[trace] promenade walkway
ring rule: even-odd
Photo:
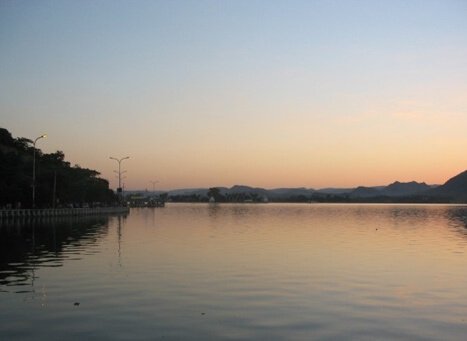
[[[100,207],[98,208],[70,208],[48,209],[0,209],[0,219],[16,218],[33,217],[43,217],[66,216],[76,216],[93,215],[113,213],[129,213],[129,207]]]

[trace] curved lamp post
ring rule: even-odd
[[[131,158],[128,156],[118,159],[119,158],[110,157],[108,158],[117,161],[118,165],[118,177],[119,185],[117,191],[119,194],[120,199],[122,196],[121,179],[122,172],[121,169],[121,165],[122,161]]]
[[[33,143],[33,172],[32,191],[32,208],[35,208],[35,196],[36,178],[36,174],[35,176],[36,170],[35,163],[36,147],[36,143],[39,139],[44,138],[48,137],[46,136],[48,135],[44,134],[35,139]]]

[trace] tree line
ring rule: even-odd
[[[113,205],[118,201],[114,192],[110,188],[107,180],[99,177],[100,173],[91,169],[83,168],[78,165],[71,166],[70,162],[65,161],[65,154],[61,151],[48,154],[36,148],[35,153],[36,175],[35,203],[37,208],[66,207],[79,207],[87,205]],[[26,138],[13,138],[8,130],[0,127],[0,207],[7,208],[32,208],[33,156],[34,152],[33,141]]]

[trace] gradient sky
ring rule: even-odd
[[[123,164],[127,172],[124,187],[134,189],[152,188],[150,180],[159,180],[158,188],[225,186],[240,184],[267,187],[343,187],[387,184],[396,180],[440,183],[467,168],[467,1],[161,1],[4,1],[0,1],[0,125],[12,132],[13,136],[33,138],[46,132],[50,136],[37,145],[46,152],[62,150],[71,163],[98,170],[114,187],[116,162],[107,158],[130,156]]]

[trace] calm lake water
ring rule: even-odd
[[[209,340],[467,340],[467,206],[413,205],[251,204],[241,205],[170,204],[163,208],[132,209],[128,216],[46,219],[33,222],[0,223],[0,340],[122,339]]]

